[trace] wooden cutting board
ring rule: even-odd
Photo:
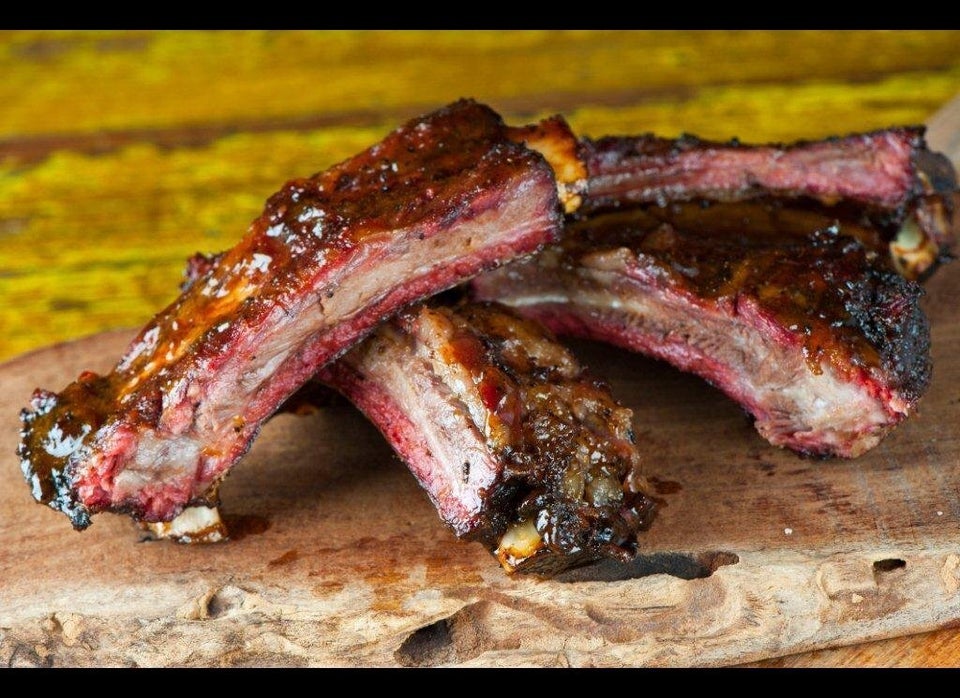
[[[63,516],[33,502],[13,455],[18,437],[17,413],[36,386],[60,389],[85,369],[108,371],[134,332],[104,334],[27,354],[0,367],[0,546],[0,665],[78,666],[705,666],[727,665],[960,625],[960,355],[960,263],[947,265],[929,282],[923,303],[932,323],[934,379],[920,411],[874,450],[854,461],[813,461],[773,448],[757,436],[739,408],[701,381],[652,361],[596,344],[575,344],[583,361],[609,377],[618,396],[634,410],[637,435],[646,452],[646,471],[660,498],[660,514],[644,539],[644,553],[630,566],[598,565],[552,580],[507,576],[482,546],[459,541],[442,525],[424,493],[374,429],[348,405],[331,405],[306,415],[276,416],[222,487],[223,511],[234,535],[230,542],[192,547],[148,540],[123,516],[100,515],[89,530],[76,534]],[[956,101],[932,123],[931,144],[956,154],[960,106]]]

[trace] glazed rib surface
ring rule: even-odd
[[[35,497],[67,515],[77,529],[87,526],[93,513],[106,510],[124,512],[144,521],[168,521],[190,504],[209,504],[223,475],[247,450],[264,420],[322,365],[344,351],[380,321],[404,305],[459,283],[482,270],[532,252],[558,234],[562,214],[553,171],[540,154],[513,140],[498,114],[481,104],[463,100],[404,125],[361,154],[312,177],[291,181],[275,194],[236,247],[215,258],[172,304],[147,324],[111,373],[102,377],[87,371],[60,393],[38,390],[22,416],[21,467]]]

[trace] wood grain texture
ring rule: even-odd
[[[957,365],[949,351],[957,339],[958,268],[949,264],[930,286],[927,300],[934,319],[935,384],[920,413],[864,460],[838,464],[799,460],[762,443],[736,409],[697,381],[634,357],[584,344],[582,356],[612,374],[619,393],[634,407],[665,506],[632,580],[550,583],[507,579],[483,549],[453,541],[414,482],[367,423],[348,409],[275,420],[223,490],[236,535],[228,545],[196,549],[145,542],[123,517],[102,517],[81,536],[56,514],[33,503],[11,456],[0,478],[0,665],[552,665],[958,666],[956,568],[958,529]],[[130,331],[50,348],[51,344],[112,328],[139,326],[173,297],[186,255],[230,247],[282,181],[319,170],[370,145],[401,120],[468,94],[489,102],[516,123],[559,111],[582,134],[653,132],[751,140],[788,140],[924,121],[955,93],[960,82],[960,32],[34,32],[0,32],[0,96],[0,360],[38,349],[0,367],[0,453],[13,453],[17,411],[36,385],[58,389],[84,368],[110,368]],[[960,119],[953,108],[931,123],[931,142],[956,156]]]

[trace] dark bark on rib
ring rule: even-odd
[[[598,217],[569,228],[562,243],[529,260],[481,276],[472,283],[476,299],[501,301],[542,322],[556,332],[606,341],[647,354],[704,377],[732,397],[752,415],[761,434],[775,444],[809,455],[854,457],[873,447],[897,424],[914,411],[930,379],[929,324],[919,305],[921,287],[878,265],[863,245],[830,229],[773,246],[768,238],[727,234],[715,237],[677,229],[641,213]]]
[[[339,360],[321,369],[318,378],[342,392],[373,421],[424,487],[442,518],[458,536],[482,542],[508,571],[551,573],[602,557],[627,560],[637,552],[637,534],[650,524],[653,506],[640,471],[642,460],[633,438],[631,411],[618,404],[603,381],[586,373],[569,350],[560,345],[547,329],[496,304],[463,304],[452,306],[430,304],[403,311]]]

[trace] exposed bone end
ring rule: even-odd
[[[894,239],[890,241],[889,246],[892,261],[896,271],[906,278],[913,280],[922,280],[930,275],[937,267],[939,263],[950,256],[955,234],[954,207],[942,197],[927,197],[904,222]]]
[[[567,123],[562,117],[554,116],[535,124],[522,127],[508,127],[508,135],[513,140],[522,143],[543,155],[553,170],[555,175],[559,197],[567,214],[575,212],[582,204],[587,182],[587,168],[579,153],[579,142]]]
[[[906,278],[913,280],[921,279],[934,268],[940,256],[940,249],[936,242],[924,233],[913,218],[906,220],[895,238],[889,243],[889,247],[894,267],[896,271]]]
[[[143,522],[139,525],[155,539],[169,539],[181,544],[214,543],[228,539],[228,532],[225,524],[222,520],[217,507],[199,506],[194,506],[185,509],[171,521],[153,523]]]
[[[936,270],[939,263],[951,259],[960,229],[960,191],[954,166],[944,154],[930,151],[921,151],[918,156],[918,166],[917,177],[922,191],[904,225],[890,245],[894,265],[901,274],[910,279],[923,280]]]
[[[512,524],[503,535],[495,552],[497,558],[504,569],[509,573],[513,573],[527,560],[536,555],[543,545],[543,538],[537,529],[534,521],[528,520]]]

